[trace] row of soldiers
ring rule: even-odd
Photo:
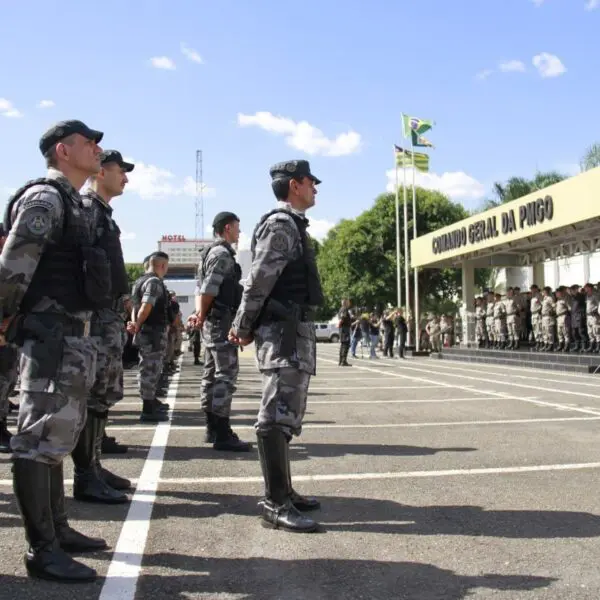
[[[522,294],[518,287],[507,289],[506,299],[497,293],[489,292],[486,297],[475,298],[476,339],[480,347],[503,349],[518,349],[523,341],[531,337],[537,351],[561,351],[600,352],[600,316],[598,311],[599,303],[597,289],[589,282],[582,288],[576,284],[569,287],[559,286],[554,292],[548,285],[541,290],[536,284],[532,285],[529,293]]]

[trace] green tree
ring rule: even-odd
[[[587,150],[584,156],[581,161],[580,165],[582,171],[586,171],[594,168],[600,166],[600,143],[595,143],[589,148]]]
[[[142,264],[134,263],[126,263],[126,270],[127,272],[130,288],[136,280],[144,274],[144,269]]]
[[[537,191],[564,180],[567,176],[556,171],[549,171],[545,172],[537,172],[533,179],[528,179],[521,177],[512,177],[505,182],[497,182],[493,184],[493,189],[496,196],[495,199],[486,201],[488,207],[483,210],[508,202],[518,199],[533,192]]]
[[[321,247],[318,260],[326,301],[326,309],[330,314],[338,308],[340,299],[345,296],[351,298],[354,304],[380,310],[387,303],[396,304],[396,273],[395,194],[387,193],[377,197],[372,207],[353,220],[344,220],[331,229]],[[445,196],[438,192],[417,188],[417,235],[423,235],[467,217],[468,213],[462,205],[452,202]],[[419,293],[424,305],[441,302],[456,295],[460,290],[460,271],[456,269],[426,269],[419,272]],[[408,207],[408,228],[411,235],[413,226],[411,200]],[[477,272],[477,283],[484,286],[487,272]],[[401,255],[401,269],[404,274],[404,248],[402,240]],[[400,224],[403,231],[403,207],[401,202],[400,211]]]

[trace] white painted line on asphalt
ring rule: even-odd
[[[513,367],[504,365],[505,371],[501,372],[485,370],[480,368],[474,369],[468,367],[460,366],[454,367],[455,364],[459,365],[464,364],[459,361],[443,361],[437,361],[435,369],[444,369],[448,372],[453,371],[464,371],[472,373],[474,372],[485,375],[501,376],[505,374],[507,368],[510,372],[510,378],[515,378],[535,381],[538,382],[541,380],[539,371],[543,373],[550,374],[555,372],[549,370],[538,370],[532,375],[520,375],[513,373]],[[547,377],[542,377],[542,383],[555,383],[596,388],[600,388],[600,382],[593,383],[586,381],[578,381],[562,379],[550,379]],[[588,379],[593,379],[587,374]],[[485,364],[486,369],[489,365]]]
[[[406,404],[462,402],[497,401],[507,399],[517,399],[507,395],[502,397],[495,396],[490,397],[447,398],[433,399],[429,398],[425,399],[382,400],[376,400],[370,399],[366,400],[325,400],[327,401],[313,400],[310,401],[310,406],[317,404],[321,405],[352,404],[366,404],[370,405],[383,404]],[[253,401],[240,401],[234,399],[233,406],[233,410],[237,406],[244,405],[256,407],[260,404],[260,399]],[[183,405],[200,407],[200,401],[184,401],[178,400],[177,405],[178,407]],[[119,402],[118,406],[136,406],[140,403],[128,402]],[[118,415],[118,411],[114,411],[114,415]],[[535,400],[535,397],[530,398]]]
[[[452,426],[475,426],[484,425],[517,424],[560,422],[593,421],[600,420],[600,416],[595,417],[558,417],[523,419],[488,420],[470,421],[442,422],[426,422],[391,424],[354,424],[350,425],[342,424],[307,424],[303,425],[303,430],[314,429],[374,429],[397,428],[437,427]],[[153,429],[152,427],[124,425],[110,425],[111,431],[122,430],[127,430],[132,432],[149,430]],[[176,430],[180,431],[185,430],[189,431],[204,430],[205,426],[171,426],[170,430]],[[236,425],[236,430],[255,430],[254,426],[240,426]]]
[[[429,389],[445,387],[445,386],[438,384],[434,385],[404,386],[395,385],[397,386],[373,386],[375,385],[363,386],[325,387],[309,387],[309,397],[311,392],[320,391],[339,391],[344,390],[348,391],[359,390],[393,390],[416,389]],[[236,386],[237,392],[242,393],[250,391],[261,391],[261,386],[259,385],[254,387],[246,389],[238,386]]]
[[[294,481],[303,482],[336,481],[374,480],[393,479],[444,477],[480,475],[513,474],[573,470],[596,469],[600,468],[600,462],[588,463],[560,464],[502,467],[440,470],[436,471],[422,471],[358,473],[303,475],[294,475]],[[161,479],[161,485],[186,485],[209,484],[246,483],[263,483],[263,477],[206,477],[204,478],[183,478]]]
[[[547,388],[512,382],[508,376],[505,380],[499,380],[482,378],[449,372],[441,372],[437,371],[433,368],[421,369],[407,365],[401,370],[414,371],[447,377],[458,377],[465,380],[477,381],[483,383],[493,383],[505,386],[516,387],[531,389],[537,392],[546,392],[566,394],[586,397],[597,398],[597,394],[593,394],[553,388]],[[548,403],[535,400],[531,400],[512,395],[516,399],[522,401],[569,411],[573,411],[600,416],[600,409],[596,410],[592,410],[576,407],[570,407],[566,405],[557,403]],[[397,373],[397,377],[416,381],[420,381],[433,384],[437,383],[442,386],[457,389],[472,391],[472,386],[470,387],[437,381],[409,375],[404,375]],[[490,390],[486,390],[487,394],[501,397],[505,397],[502,392],[497,392]],[[374,372],[381,372],[369,367],[355,367],[362,370]],[[334,362],[330,360],[321,358],[319,360],[330,362]]]
[[[150,526],[152,511],[155,500],[171,425],[171,420],[155,425],[155,433],[132,499],[129,510],[114,551],[100,595],[98,600],[133,600],[135,595]],[[167,401],[170,407],[169,416],[171,417],[174,408],[183,358],[183,353],[178,360],[179,370],[174,374],[167,391]],[[135,427],[126,427],[131,431]]]

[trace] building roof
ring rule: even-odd
[[[502,267],[535,264],[547,260],[600,249],[600,167],[583,173],[518,199],[475,215],[411,241],[411,267],[426,268],[460,267],[463,261],[471,261],[475,267]]]

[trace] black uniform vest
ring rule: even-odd
[[[34,186],[43,184],[52,186],[60,193],[64,211],[63,232],[59,244],[48,244],[42,255],[31,282],[21,303],[21,311],[28,312],[44,297],[52,298],[70,312],[91,310],[95,307],[85,292],[85,267],[83,254],[84,248],[89,248],[91,241],[89,226],[82,209],[76,210],[68,193],[55,179],[40,178],[28,182],[9,199],[4,216],[4,228],[9,232],[12,225],[12,212],[14,204],[26,190]]]
[[[100,234],[95,243],[106,252],[110,265],[111,287],[111,293],[106,295],[104,299],[105,308],[113,308],[116,299],[129,292],[129,282],[124,260],[120,238],[120,230],[104,206],[102,206],[103,223],[100,226]],[[88,196],[91,202],[98,202],[94,197]]]
[[[163,283],[159,278],[162,288],[162,294],[157,300],[144,325],[155,326],[166,326],[169,321],[168,316],[169,299],[167,290]],[[146,281],[153,277],[158,277],[153,273],[146,273],[139,278],[133,285],[132,298],[136,314],[141,307],[143,294],[141,288]]]
[[[274,286],[269,297],[281,303],[286,304],[292,303],[303,306],[320,306],[323,302],[323,295],[314,253],[306,231],[308,220],[285,209],[274,209],[261,218],[253,233],[251,245],[252,258],[255,259],[256,234],[261,225],[272,215],[278,213],[284,213],[292,217],[300,234],[302,246],[302,252],[300,256],[287,264]]]
[[[234,262],[234,272],[229,276],[223,279],[218,294],[215,298],[211,307],[229,310],[233,312],[237,311],[241,301],[242,291],[242,286],[240,285],[241,275],[241,268],[234,258],[235,255],[228,243],[223,240],[217,240],[202,251],[199,273],[202,280],[206,275],[206,261],[211,250],[218,246],[224,246],[230,254]]]

